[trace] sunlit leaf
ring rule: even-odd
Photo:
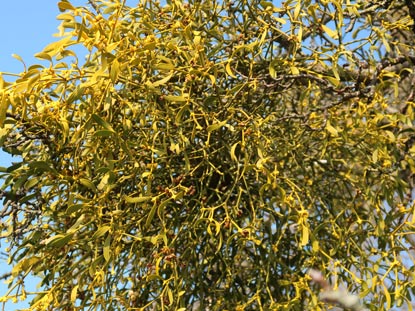
[[[183,102],[189,101],[187,100],[189,99],[185,96],[180,96],[170,95],[166,95],[168,96],[164,96],[164,99],[168,101]]]
[[[114,131],[108,130],[98,130],[94,132],[94,136],[101,137],[108,137],[114,134]]]
[[[92,239],[94,240],[99,238],[106,234],[109,231],[110,227],[111,226],[103,226],[99,228],[98,228],[96,232],[93,234]]]
[[[207,129],[208,132],[212,132],[217,130],[221,128],[228,123],[227,122],[225,119],[225,121],[219,122],[217,122],[208,126]]]
[[[232,78],[236,78],[236,76],[233,72],[230,66],[230,62],[228,62],[225,67],[225,69],[228,75],[232,77]]]
[[[108,262],[110,260],[111,256],[111,235],[108,235],[104,243],[103,250],[103,255],[106,262]]]
[[[17,264],[13,267],[11,274],[14,276],[20,275],[18,274],[22,272],[26,272],[30,269],[37,263],[41,261],[41,257],[37,256],[33,256],[33,257],[26,258],[22,260]]]
[[[125,194],[124,199],[127,203],[140,203],[149,201],[153,198],[149,196],[147,196],[131,197],[126,195]]]
[[[324,31],[325,32],[333,39],[338,39],[338,33],[330,28],[324,24],[321,25],[321,26]]]
[[[339,136],[338,135],[338,130],[329,123],[331,122],[327,122],[326,127],[327,131],[332,135],[335,137]]]
[[[75,8],[71,5],[69,1],[63,0],[58,3],[58,6],[60,11],[71,10],[75,10]]]
[[[69,242],[70,242],[73,236],[73,234],[58,234],[54,236],[49,238],[45,241],[45,245],[49,246],[53,248],[59,248],[64,246]]]
[[[110,76],[112,82],[115,83],[116,83],[120,72],[120,64],[117,59],[114,59],[111,65]]]
[[[88,179],[84,178],[80,178],[79,181],[81,184],[90,190],[94,192],[97,192],[97,189],[95,185]]]
[[[37,58],[49,61],[50,62],[52,62],[52,58],[49,54],[44,52],[41,52],[34,55]]]
[[[8,94],[4,92],[3,92],[1,93],[0,94],[0,127],[3,127],[6,116],[7,110],[9,106]]]
[[[72,304],[74,305],[77,298],[78,291],[79,285],[76,285],[72,288],[70,298]]]
[[[163,85],[169,81],[173,75],[174,74],[171,74],[157,81],[153,82],[146,82],[152,87],[157,87]]]
[[[106,130],[114,133],[115,132],[110,124],[103,119],[99,116],[97,114],[93,114],[92,116],[93,120],[101,126],[105,128]]]

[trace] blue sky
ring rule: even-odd
[[[23,70],[23,66],[19,61],[12,57],[12,54],[17,54],[22,57],[27,65],[35,64],[40,62],[33,55],[40,51],[49,43],[56,40],[53,34],[57,33],[57,29],[59,22],[55,17],[60,13],[57,6],[58,0],[42,0],[38,1],[28,0],[15,0],[13,1],[2,1],[2,6],[0,12],[0,27],[1,31],[0,56],[0,72],[7,72],[18,73]],[[0,166],[9,166],[12,159],[0,149]],[[19,302],[19,303],[6,305],[5,310],[15,310],[27,307],[27,304]],[[10,270],[6,263],[0,260],[0,275]],[[7,286],[0,280],[0,296],[4,295],[7,291]],[[31,279],[26,285],[34,289],[39,280]],[[87,2],[82,0],[70,1],[75,5],[79,5]],[[4,244],[1,240],[1,251],[4,251]]]

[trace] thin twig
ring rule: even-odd
[[[99,7],[94,3],[94,0],[88,0],[88,2],[92,7],[98,14],[101,14]]]

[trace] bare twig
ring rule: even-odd
[[[7,273],[3,273],[5,274],[0,275],[0,280],[6,279],[10,277],[11,275],[11,273],[9,272]]]
[[[88,2],[92,7],[98,14],[101,14],[99,7],[95,4],[94,0],[88,0]]]
[[[405,0],[405,3],[408,9],[410,17],[411,17],[414,22],[413,27],[412,25],[412,29],[415,33],[415,5],[413,1],[414,0]]]

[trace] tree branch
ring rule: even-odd
[[[325,279],[321,272],[313,269],[310,269],[308,273],[312,280],[314,282],[320,286],[324,290],[320,295],[320,299],[325,302],[338,304],[340,307],[354,311],[366,311],[366,309],[360,304],[359,299],[356,295],[353,295],[344,290],[334,290]]]
[[[412,30],[414,33],[415,31],[415,5],[413,1],[414,0],[405,0],[405,3],[408,9],[409,13],[413,21]]]

